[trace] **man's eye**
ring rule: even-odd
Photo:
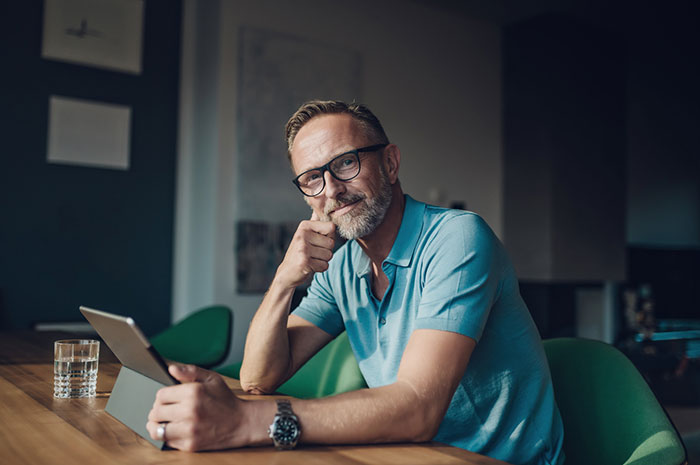
[[[299,179],[299,182],[303,185],[307,185],[320,181],[322,178],[321,174],[317,172],[313,172],[315,173],[308,173],[303,176]]]
[[[333,168],[337,170],[348,170],[346,169],[352,168],[356,165],[356,161],[354,157],[348,157],[346,158],[340,159],[335,162]]]

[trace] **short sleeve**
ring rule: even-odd
[[[292,313],[311,323],[335,337],[341,333],[345,329],[343,321],[333,294],[331,285],[329,279],[328,271],[321,273],[316,273],[308,290],[307,294],[302,300],[299,305]]]
[[[455,332],[472,338],[478,341],[482,334],[491,308],[497,297],[500,279],[499,258],[500,247],[497,239],[486,223],[475,214],[467,214],[448,218],[437,227],[435,235],[427,245],[423,255],[422,270],[423,289],[416,320],[415,329],[434,329]]]

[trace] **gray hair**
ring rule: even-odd
[[[371,139],[373,144],[389,144],[389,141],[379,120],[364,104],[352,103],[349,104],[341,101],[331,100],[326,101],[318,100],[311,100],[301,105],[288,121],[285,128],[288,156],[291,161],[291,151],[294,140],[298,133],[305,124],[313,118],[320,115],[331,114],[348,114],[358,123],[361,129],[368,138]]]

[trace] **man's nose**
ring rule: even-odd
[[[336,179],[329,171],[324,172],[325,180],[325,186],[324,193],[326,197],[334,199],[339,195],[345,192],[345,183]]]

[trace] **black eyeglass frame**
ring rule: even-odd
[[[361,170],[361,162],[359,153],[366,152],[373,152],[384,148],[390,144],[375,144],[373,145],[359,148],[344,152],[334,157],[327,163],[323,166],[304,171],[292,180],[292,182],[299,190],[302,194],[308,197],[314,197],[320,195],[326,187],[325,172],[328,171],[337,181],[346,182],[352,180],[360,174]],[[330,168],[330,165],[336,160],[351,153],[355,155],[358,165],[358,169],[356,174],[349,178],[343,179],[339,178]],[[315,194],[308,194],[303,191],[299,181],[300,177],[312,171],[320,171],[321,178],[323,182],[321,189]]]

